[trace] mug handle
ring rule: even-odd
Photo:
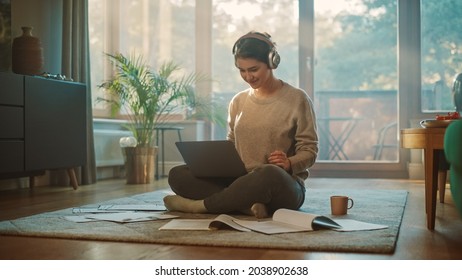
[[[347,209],[350,209],[354,206],[354,202],[352,198],[348,198],[348,203],[350,204],[351,201],[351,205],[348,206]]]

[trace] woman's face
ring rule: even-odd
[[[257,89],[265,85],[270,79],[272,72],[272,70],[268,67],[266,63],[264,63],[252,58],[236,58],[236,66],[239,70],[242,78],[246,82],[254,89]]]

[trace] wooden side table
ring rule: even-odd
[[[402,148],[417,149],[424,149],[425,181],[425,207],[427,219],[427,228],[433,230],[435,226],[436,203],[436,199],[438,184],[438,176],[440,157],[441,153],[444,149],[444,135],[447,128],[412,128],[410,129],[405,129],[401,130],[401,134],[400,143]]]

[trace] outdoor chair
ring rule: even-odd
[[[381,160],[383,151],[386,148],[390,148],[397,149],[398,145],[397,137],[393,136],[393,138],[391,137],[392,133],[396,136],[397,122],[391,122],[380,129],[377,142],[373,147],[375,150],[373,159],[376,160]],[[388,143],[385,141],[389,141]],[[389,140],[392,139],[392,141]]]

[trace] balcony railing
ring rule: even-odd
[[[318,159],[322,161],[398,161],[398,140],[397,111],[398,107],[396,90],[372,90],[370,91],[316,91],[314,97],[314,105],[316,112],[320,147]],[[226,106],[235,93],[215,93],[214,97]],[[214,126],[214,139],[226,139],[226,128]]]

